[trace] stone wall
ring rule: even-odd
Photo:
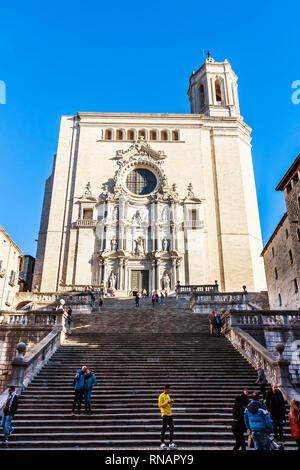
[[[300,205],[299,201],[300,193],[300,171],[299,166],[286,177],[284,182],[279,184],[276,190],[283,190],[284,186],[284,193],[287,211],[281,219],[274,232],[262,253],[264,260],[270,304],[271,309],[300,309],[300,279],[299,275],[300,271]],[[289,251],[293,255],[291,260]]]
[[[293,232],[295,224],[291,224],[289,216],[284,216],[278,225],[274,233],[273,237],[270,241],[264,252],[264,259],[267,282],[270,306],[271,309],[279,309],[283,310],[290,309],[297,310],[300,306],[300,297],[299,292],[295,292],[294,279],[297,279],[298,287],[300,290],[300,281],[299,276],[297,277],[300,264],[297,260],[299,247],[300,243],[295,244],[290,232]],[[293,262],[290,261],[289,253],[290,249],[292,253]],[[280,303],[279,293],[281,298],[281,306]]]
[[[13,327],[9,326],[1,326],[0,329],[0,394],[4,391],[9,382],[11,369],[11,362],[17,353],[16,349],[18,342],[23,342],[26,344],[27,348],[26,352],[29,352],[31,348],[43,339],[52,329],[52,327],[23,327],[17,326]]]

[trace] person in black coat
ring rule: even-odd
[[[266,398],[266,405],[267,409],[270,413],[271,418],[274,426],[274,430],[275,438],[283,439],[283,421],[285,417],[286,412],[284,399],[282,394],[277,385],[273,384],[271,390],[267,393]]]
[[[11,422],[17,410],[18,406],[18,398],[16,394],[15,387],[11,385],[8,389],[8,398],[5,404],[3,411],[2,426],[4,430],[3,443],[9,442],[8,441],[9,436],[12,431],[13,431],[13,427],[11,426]]]
[[[248,397],[248,390],[244,389],[242,394],[236,397],[234,404],[233,411],[233,418],[232,431],[236,440],[235,446],[234,446],[233,450],[237,450],[241,447],[242,450],[246,450],[246,446],[244,438],[244,432],[246,431],[246,427],[244,421],[244,412],[246,407],[250,401]]]

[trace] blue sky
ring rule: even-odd
[[[0,223],[25,253],[35,255],[45,181],[51,172],[53,158],[57,145],[60,116],[64,114],[75,114],[79,111],[189,113],[187,92],[190,73],[201,66],[203,61],[203,49],[210,50],[216,62],[228,59],[238,77],[241,114],[252,129],[253,159],[264,245],[285,211],[283,194],[275,192],[274,188],[300,151],[300,106],[292,103],[292,82],[300,79],[299,19],[300,3],[295,1],[207,2],[191,0],[187,3],[176,1],[129,2],[63,1],[32,2],[11,1],[1,5],[0,52],[0,79],[6,83],[6,104],[0,104],[0,154],[1,158]]]

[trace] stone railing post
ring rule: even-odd
[[[17,345],[17,349],[18,353],[17,356],[13,359],[11,376],[10,385],[14,385],[16,388],[17,395],[21,394],[23,389],[23,382],[27,365],[25,358],[24,360],[24,356],[26,349],[26,344],[21,342]]]
[[[246,289],[246,288],[245,284],[243,287],[242,285],[243,291],[243,295],[242,293],[243,299],[243,303],[246,305],[248,301],[248,293]]]

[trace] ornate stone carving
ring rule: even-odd
[[[91,190],[91,186],[90,182],[88,182],[85,187],[85,190],[81,198],[80,199],[84,200],[95,201],[97,200],[95,196],[92,194]]]
[[[151,148],[144,139],[143,137],[139,137],[139,139],[134,142],[127,150],[118,150],[116,153],[116,158],[118,161],[118,166],[123,165],[124,161],[127,162],[133,158],[143,157],[148,156],[157,161],[163,161],[166,157],[163,151],[156,151]]]

